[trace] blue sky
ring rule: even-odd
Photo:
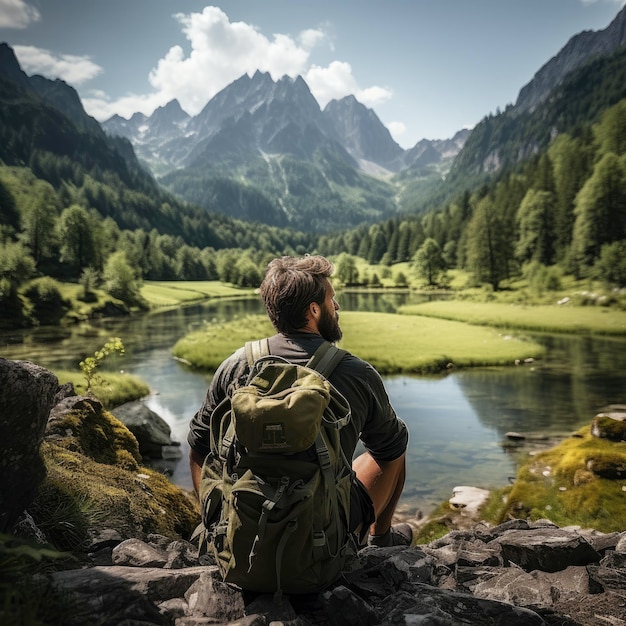
[[[11,45],[26,73],[61,78],[76,88],[87,111],[101,122],[116,113],[128,118],[135,110],[147,114],[176,97],[187,112],[195,116],[212,96],[245,73],[261,69],[277,79],[284,75],[302,75],[322,108],[330,100],[352,94],[377,113],[399,144],[408,149],[421,139],[443,139],[516,101],[519,90],[532,79],[534,73],[580,31],[605,29],[624,5],[624,0],[230,0],[213,2],[189,0],[0,0],[0,40]]]

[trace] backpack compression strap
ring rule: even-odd
[[[308,367],[317,371],[327,378],[328,378],[338,364],[348,352],[345,350],[338,348],[326,340],[316,351],[307,364]]]

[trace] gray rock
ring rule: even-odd
[[[0,357],[0,440],[2,447],[0,459],[0,532],[5,533],[11,530],[24,511],[35,497],[38,487],[45,475],[45,467],[39,451],[49,414],[54,402],[54,398],[59,386],[57,377],[48,370],[26,361],[12,361]]]
[[[214,618],[219,623],[228,623],[243,617],[245,608],[242,595],[239,591],[213,577],[210,571],[205,571],[200,576],[190,587],[185,594],[185,598],[188,604],[189,610],[192,614]]]
[[[135,538],[131,538],[114,547],[112,551],[112,562],[116,565],[120,565],[138,567],[163,567],[168,561],[168,554],[166,551]]]
[[[584,565],[600,561],[601,557],[585,539],[576,532],[568,532],[561,529],[547,528],[525,530],[508,530],[487,545],[500,545],[503,558],[527,571],[531,571],[536,569],[549,572],[558,571],[572,565]]]
[[[133,401],[121,405],[111,410],[112,414],[123,423],[133,434],[137,440],[140,453],[143,459],[180,458],[180,452],[176,442],[172,440],[170,427],[159,415],[150,409],[142,401]],[[178,456],[175,455],[178,449]]]
[[[227,624],[231,626],[251,626],[283,623],[292,626],[401,624],[466,625],[545,625],[576,626],[587,623],[597,611],[611,624],[624,617],[623,592],[626,582],[623,554],[607,547],[606,557],[587,566],[563,564],[600,556],[581,535],[585,534],[599,545],[618,545],[622,534],[586,531],[573,527],[563,530],[546,521],[535,528],[522,521],[491,528],[477,524],[475,531],[452,532],[427,546],[382,548],[368,547],[359,553],[350,571],[346,571],[336,586],[318,594],[287,596],[277,603],[271,594],[246,593],[221,581],[217,566],[190,566],[197,559],[195,548],[186,541],[172,541],[161,535],[149,535],[146,542],[127,540],[113,550],[133,566],[109,565],[56,573],[51,577],[57,592],[72,599],[75,616],[88,616],[101,624],[172,624],[176,626],[194,626],[202,624]],[[501,551],[525,563],[525,568],[499,556]],[[86,623],[74,618],[67,620],[68,626]],[[529,568],[533,558],[543,569]],[[152,557],[163,566],[149,566]],[[527,541],[526,552],[519,547]]]
[[[615,551],[618,553],[622,554],[626,554],[626,532],[622,533],[615,547]]]

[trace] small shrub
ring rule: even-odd
[[[91,391],[93,383],[103,384],[103,379],[99,376],[97,376],[96,371],[106,357],[116,352],[123,355],[125,351],[121,338],[112,338],[99,350],[95,352],[93,357],[87,357],[78,364],[85,378],[87,391]]]
[[[34,280],[25,291],[24,295],[29,299],[32,304],[32,314],[39,324],[57,324],[71,306],[71,304],[62,297],[59,283],[52,278],[46,276]]]

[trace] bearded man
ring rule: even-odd
[[[381,377],[371,365],[348,352],[329,375],[329,381],[347,400],[351,409],[351,422],[340,431],[342,447],[347,459],[353,459],[352,467],[355,473],[351,494],[350,529],[356,536],[368,536],[364,529],[369,528],[368,544],[378,546],[410,545],[412,538],[411,526],[405,523],[392,525],[392,519],[404,485],[405,477],[405,457],[408,440],[408,430],[391,405]],[[342,338],[335,292],[329,279],[334,266],[323,256],[290,257],[284,256],[269,263],[260,291],[267,313],[277,333],[268,339],[270,353],[304,366],[324,341],[337,342]],[[240,348],[219,366],[210,384],[204,403],[191,421],[189,434],[191,475],[195,490],[199,493],[202,465],[209,452],[210,417],[214,409],[236,388],[246,384],[251,369],[244,349]],[[354,458],[359,441],[364,446],[364,452]]]

